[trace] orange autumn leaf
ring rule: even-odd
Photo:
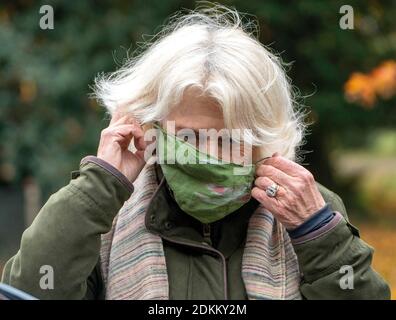
[[[370,76],[366,75],[362,73],[358,73],[356,72],[351,75],[349,79],[346,83],[344,87],[346,97],[348,101],[361,103],[364,107],[371,107],[374,105],[376,98],[375,92],[371,80]]]
[[[391,97],[395,94],[396,90],[396,62],[392,61],[386,61],[378,67],[373,70],[371,74],[372,79],[374,88],[378,95],[385,99],[387,99]]]
[[[350,77],[344,86],[344,90],[346,99],[351,102],[356,102],[365,107],[372,108],[379,97],[387,100],[396,94],[396,62],[391,60],[384,62],[367,74],[358,72],[352,73]]]

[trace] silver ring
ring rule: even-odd
[[[279,189],[279,185],[275,183],[274,183],[265,189],[266,193],[269,197],[276,197],[277,192]]]

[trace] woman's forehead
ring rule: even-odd
[[[175,129],[190,128],[194,130],[205,129],[213,129],[220,130],[224,128],[223,110],[214,99],[201,94],[198,92],[190,90],[186,92],[180,102],[172,108],[172,110],[164,120],[164,122],[169,121],[175,121]]]

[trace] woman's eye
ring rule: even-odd
[[[185,142],[186,142],[194,146],[196,146],[197,142],[197,138],[196,138],[195,134],[182,134],[184,135],[179,135],[179,138]]]
[[[178,137],[182,140],[186,142],[191,142],[195,140],[195,135],[185,134],[181,134],[183,135],[178,135]]]

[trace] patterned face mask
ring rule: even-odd
[[[161,128],[156,126],[159,130],[157,150],[159,162],[166,180],[173,193],[174,199],[182,210],[203,223],[210,223],[219,220],[238,209],[243,205],[250,200],[252,187],[254,178],[254,165],[245,166],[232,163],[222,163],[221,160],[202,152],[189,143],[173,135],[168,134]]]

